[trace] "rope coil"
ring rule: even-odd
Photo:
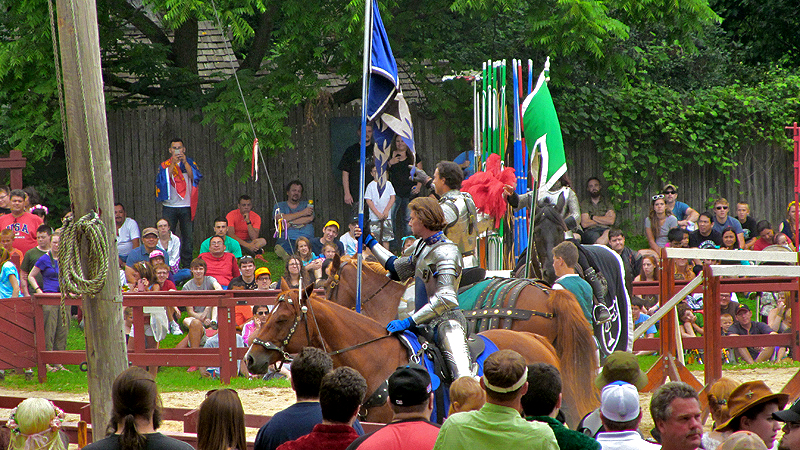
[[[99,293],[106,283],[109,269],[108,254],[108,244],[105,226],[97,214],[93,210],[76,221],[71,216],[65,219],[61,235],[61,244],[58,250],[60,267],[59,274],[59,280],[62,297],[67,294],[81,295],[85,294],[92,295]],[[89,278],[84,278],[81,257],[81,246],[83,238],[87,241],[88,255],[86,266],[86,271]]]

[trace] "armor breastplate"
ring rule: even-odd
[[[460,281],[462,269],[462,259],[458,252],[458,248],[446,239],[440,241],[433,245],[426,245],[416,257],[416,261],[415,278],[424,282],[428,296],[435,294],[437,281],[435,276],[442,267],[442,263],[452,268],[456,274],[455,277],[454,291]]]
[[[462,257],[466,258],[474,255],[475,250],[477,243],[478,229],[477,224],[477,209],[470,194],[456,190],[451,190],[446,193],[439,199],[445,216],[445,220],[447,224],[444,230],[446,236],[457,246]]]
[[[415,305],[416,313],[412,316],[417,323],[424,323],[436,316],[440,315],[449,310],[458,309],[457,289],[462,273],[462,259],[457,246],[444,237],[433,244],[427,244],[422,241],[419,242],[414,257],[416,263],[414,275],[415,279]]]

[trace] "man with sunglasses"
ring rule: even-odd
[[[783,435],[778,445],[778,450],[800,450],[800,400],[796,400],[790,407],[784,410],[772,413],[772,418],[785,424],[782,429]]]
[[[664,186],[662,190],[664,197],[667,209],[671,210],[673,215],[678,219],[678,225],[682,228],[686,229],[690,222],[695,224],[699,218],[699,213],[684,202],[677,201],[677,187],[673,184],[669,183]]]
[[[740,222],[736,218],[728,216],[729,206],[728,201],[724,198],[718,198],[714,204],[714,209],[715,219],[713,222],[713,230],[721,234],[725,228],[732,227],[736,234],[739,245],[739,248],[745,248],[745,244],[743,230]]]

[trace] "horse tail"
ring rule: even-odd
[[[572,390],[571,398],[575,399],[575,406],[579,416],[576,421],[599,406],[598,393],[593,381],[596,376],[596,370],[599,366],[592,329],[585,317],[582,310],[575,297],[568,290],[550,289],[548,301],[555,316],[556,326],[556,338],[553,344],[561,363],[561,372],[565,395]]]

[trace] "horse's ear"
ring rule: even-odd
[[[335,253],[331,264],[332,268],[331,267],[331,272],[333,273],[337,273],[341,263],[341,258],[338,253]]]
[[[312,283],[311,283],[304,289],[305,297],[303,298],[307,299],[310,298],[313,292],[314,288],[314,284]]]
[[[286,281],[283,277],[281,277],[280,282],[280,290],[282,291],[286,291],[290,290],[290,287]]]
[[[565,193],[562,191],[559,195],[556,207],[559,212],[562,211],[566,202]]]

